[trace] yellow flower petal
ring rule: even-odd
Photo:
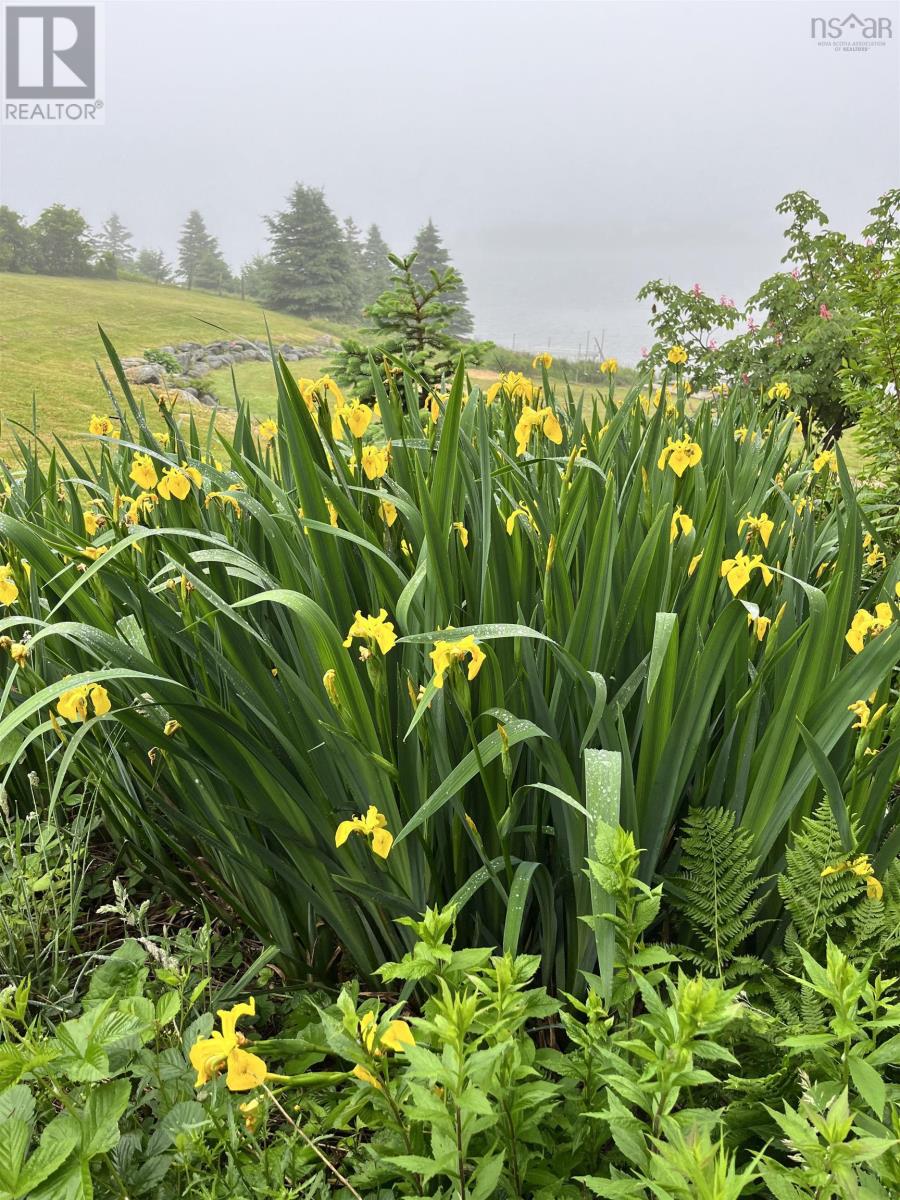
[[[265,1062],[258,1056],[239,1048],[235,1048],[227,1057],[228,1068],[226,1078],[226,1085],[230,1091],[235,1092],[247,1091],[259,1086],[264,1082],[267,1076],[267,1068]]]

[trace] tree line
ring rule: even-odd
[[[135,248],[134,238],[117,213],[112,213],[97,231],[93,231],[79,210],[58,203],[47,207],[30,226],[22,215],[7,206],[0,206],[0,271],[109,278],[138,276],[158,284],[176,283],[184,287],[235,293],[258,301],[269,307],[302,316],[357,321],[391,287],[396,268],[391,261],[392,252],[375,223],[364,234],[350,217],[341,221],[328,205],[323,190],[297,183],[287,197],[283,208],[266,218],[269,252],[253,257],[238,273],[232,271],[200,211],[191,210],[180,230],[175,261],[171,263],[160,248]],[[431,218],[418,230],[412,250],[412,274],[423,287],[430,286],[434,272],[444,278],[452,268],[451,258]],[[453,272],[453,290],[445,297],[454,309],[452,333],[460,337],[472,336],[473,326],[466,287],[458,272]]]

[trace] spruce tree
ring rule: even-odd
[[[125,268],[133,265],[135,254],[131,233],[124,225],[117,214],[113,211],[102,226],[94,244],[99,254],[110,256],[117,268]]]
[[[209,233],[201,214],[196,210],[191,210],[182,229],[178,244],[178,261],[176,274],[189,289],[193,287],[221,288],[230,278],[230,273],[220,252],[217,239]]]
[[[333,367],[336,377],[362,400],[372,403],[376,399],[368,359],[370,352],[377,364],[384,359],[385,352],[405,359],[432,390],[446,386],[460,352],[464,351],[470,364],[475,365],[490,343],[463,345],[451,330],[459,309],[454,299],[461,282],[458,273],[451,267],[441,273],[431,272],[425,284],[415,278],[416,257],[414,253],[404,259],[391,255],[388,262],[392,268],[390,285],[367,310],[369,338],[364,342],[346,338],[334,360]],[[423,392],[420,399],[425,400],[428,392]]]
[[[341,225],[327,203],[322,190],[297,184],[289,195],[285,209],[266,219],[271,247],[271,282],[270,302],[274,307],[306,317],[321,316],[340,318],[352,314],[354,305],[351,259]]]
[[[413,249],[416,256],[413,268],[414,277],[420,284],[427,286],[432,281],[432,271],[442,277],[452,266],[450,256],[431,218],[418,232]],[[470,337],[474,328],[473,318],[468,308],[468,293],[461,276],[457,271],[458,283],[455,290],[449,298],[458,309],[449,331],[461,338]]]
[[[344,238],[349,260],[349,276],[350,286],[353,297],[351,313],[354,317],[361,316],[364,303],[363,295],[364,289],[364,261],[363,257],[364,249],[361,238],[362,232],[351,217],[346,217],[343,223]]]
[[[367,308],[385,291],[390,287],[392,274],[389,259],[391,252],[377,225],[373,223],[369,228],[362,251],[363,285],[363,303]]]

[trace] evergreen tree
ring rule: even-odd
[[[391,252],[377,225],[372,223],[368,230],[365,243],[362,250],[363,288],[362,298],[364,306],[369,306],[385,291],[391,286],[391,268],[389,257]]]
[[[54,275],[88,275],[91,271],[91,244],[89,227],[81,213],[76,209],[68,208],[61,204],[54,204],[43,211],[37,220],[30,228],[30,266],[39,273]]]
[[[363,295],[364,289],[364,269],[362,232],[351,217],[346,217],[343,223],[344,239],[347,250],[349,263],[349,278],[353,299],[352,308],[349,312],[354,316],[361,315],[364,303]]]
[[[158,249],[143,248],[139,253],[135,262],[136,270],[142,275],[158,284],[171,282],[172,276],[172,267],[166,260],[162,251]]]
[[[233,289],[234,283],[232,274],[219,250],[217,240],[212,238],[212,243],[202,252],[196,265],[193,283],[195,287],[219,292]]]
[[[452,266],[450,256],[431,218],[418,232],[413,249],[416,256],[413,270],[414,278],[425,287],[432,281],[432,271],[442,277]],[[472,335],[474,322],[468,307],[468,293],[461,276],[457,273],[458,282],[456,289],[450,297],[457,309],[450,331],[461,339]]]
[[[135,256],[131,233],[124,225],[117,214],[113,211],[104,223],[95,242],[96,251],[102,255],[110,255],[117,268],[124,268],[133,265]]]
[[[189,289],[196,286],[220,290],[232,278],[221,254],[217,239],[209,233],[201,214],[196,210],[192,210],[185,221],[178,244],[178,262],[176,274]]]
[[[391,284],[366,311],[371,338],[364,343],[351,339],[345,340],[334,360],[333,369],[338,380],[352,389],[360,399],[372,403],[375,397],[368,359],[369,352],[378,364],[386,352],[404,358],[425,381],[429,389],[440,390],[447,382],[460,352],[464,350],[470,364],[476,364],[490,343],[463,345],[451,331],[459,308],[453,298],[458,292],[461,280],[454,268],[430,274],[427,283],[419,282],[414,273],[416,258],[414,253],[404,259],[391,255],[388,261],[392,267]],[[420,397],[425,402],[427,392]]]
[[[2,204],[0,208],[0,271],[9,272],[22,272],[28,270],[30,240],[29,231],[21,214]]]
[[[270,301],[274,307],[306,317],[317,315],[340,318],[352,313],[354,304],[351,261],[341,225],[327,203],[322,190],[297,184],[289,195],[285,209],[266,219],[270,232],[272,272]]]
[[[263,255],[256,255],[242,267],[241,276],[242,285],[247,296],[268,305],[272,288],[272,265],[270,259]]]

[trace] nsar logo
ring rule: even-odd
[[[811,19],[810,38],[837,41],[848,41],[854,38],[863,41],[877,41],[882,42],[892,38],[892,18],[882,16],[861,18],[853,13],[843,18],[830,18],[816,17]]]

